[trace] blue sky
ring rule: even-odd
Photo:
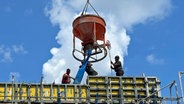
[[[1,0],[0,3],[0,77],[1,75],[0,82],[10,82],[10,75],[14,73],[16,81],[35,82],[39,82],[42,75],[44,75],[45,82],[51,82],[56,79],[59,83],[60,78],[69,66],[72,70],[71,74],[75,76],[80,63],[73,59],[71,54],[72,48],[72,23],[74,19],[84,7],[85,1],[57,0],[26,0],[28,1],[20,0]],[[104,3],[103,0],[97,1],[91,0],[92,4],[106,21],[107,29],[106,38],[111,41],[112,45],[111,55],[112,59],[117,54],[121,55],[121,59],[125,72],[125,76],[141,76],[143,72],[147,76],[156,76],[160,79],[162,86],[169,84],[174,80],[176,80],[179,87],[178,72],[184,70],[184,48],[183,44],[184,24],[183,20],[184,16],[183,12],[184,8],[184,1],[180,0],[154,0],[146,1],[142,0],[138,1],[124,1],[118,0],[114,3],[106,2],[106,5],[100,6]],[[108,57],[103,61],[93,65],[100,75],[116,75],[112,74],[108,66],[109,59]],[[103,68],[102,63],[108,64]]]
[[[48,18],[48,17],[45,16],[44,10],[45,6],[49,3],[45,0],[35,1],[30,0],[28,1],[20,0],[16,1],[12,0],[2,0],[0,4],[0,13],[1,15],[0,24],[1,29],[0,30],[0,37],[1,35],[0,42],[0,50],[4,51],[5,52],[0,52],[0,57],[1,63],[0,61],[1,71],[1,76],[2,78],[0,80],[4,82],[9,81],[9,77],[10,73],[19,73],[19,80],[26,81],[38,81],[38,80],[42,74],[42,65],[45,61],[51,57],[51,55],[49,51],[51,47],[56,46],[57,46],[57,44],[55,40],[55,35],[58,31],[58,27],[53,27],[50,22]],[[14,46],[18,48],[23,48],[19,52],[15,52],[12,47]],[[10,54],[5,56],[5,54],[9,54],[8,53]],[[50,31],[45,31],[48,30]]]

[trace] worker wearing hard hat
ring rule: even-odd
[[[123,76],[124,74],[124,70],[123,70],[121,62],[119,60],[119,56],[117,56],[119,55],[115,56],[115,60],[114,64],[111,60],[111,65],[112,63],[111,68],[112,69],[116,72],[116,76]]]

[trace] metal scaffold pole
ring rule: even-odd
[[[184,72],[178,72],[179,80],[181,93],[182,95],[183,104],[184,102],[184,97],[183,90],[181,78],[183,73],[184,75]]]
[[[43,99],[43,78],[44,78],[42,74],[40,84],[40,101],[41,103],[39,104],[44,104]]]
[[[11,96],[12,104],[14,103],[13,99],[14,101],[14,75],[12,73],[12,94]]]

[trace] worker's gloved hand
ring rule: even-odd
[[[113,64],[112,60],[111,63],[112,64]]]
[[[114,69],[112,68],[114,67],[110,66],[111,69]]]

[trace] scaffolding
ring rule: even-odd
[[[0,104],[60,104],[64,103],[73,104],[92,104],[90,103],[97,104],[166,104],[167,101],[170,101],[171,103],[176,102],[179,104],[182,97],[179,97],[178,92],[178,91],[175,80],[167,85],[161,88],[160,87],[160,81],[157,77],[151,76],[139,76],[135,77],[135,76],[131,77],[127,76],[89,76],[86,80],[86,84],[83,85],[79,84],[47,84],[42,82],[43,80],[43,76],[41,79],[40,83],[15,83],[12,77],[12,83],[0,83]],[[168,88],[169,88],[170,92],[170,97],[162,97],[161,94],[161,90]],[[176,97],[173,97],[172,88],[173,90],[173,87],[176,93]]]

